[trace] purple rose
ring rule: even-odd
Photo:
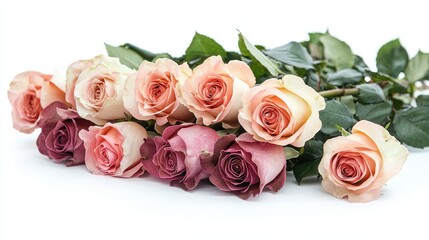
[[[200,164],[200,157],[202,153],[212,153],[215,143],[219,137],[215,131],[208,127],[197,125],[188,124],[182,125],[169,126],[163,132],[161,137],[156,137],[152,139],[147,139],[140,149],[142,157],[143,168],[152,175],[159,178],[171,181],[171,186],[178,186],[188,190],[194,189],[202,179],[208,178],[208,174],[204,172]]]
[[[42,110],[40,122],[39,120],[38,125],[41,129],[41,132],[37,140],[37,146],[40,152],[57,162],[65,162],[67,166],[72,166],[82,164],[85,162],[85,149],[82,141],[78,135],[79,131],[83,129],[87,130],[90,126],[94,125],[93,123],[80,117],[75,110],[69,109],[64,103],[58,102],[54,102]]]
[[[251,195],[255,196],[260,193],[266,187],[273,191],[279,191],[283,186],[286,179],[286,156],[283,147],[273,144],[255,141],[250,134],[246,133],[237,137],[234,135],[227,135],[221,138],[216,142],[213,155],[209,153],[204,154],[201,158],[202,167],[211,174],[209,178],[210,182],[222,191],[231,192],[243,199],[248,199]]]

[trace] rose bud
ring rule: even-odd
[[[37,140],[37,146],[41,154],[45,155],[57,162],[65,162],[67,167],[68,166],[83,164],[85,160],[85,149],[82,141],[78,135],[79,131],[83,129],[87,130],[90,126],[94,125],[93,123],[80,117],[75,110],[68,109],[68,106],[60,102],[53,102],[41,112],[40,120],[37,125],[41,128],[41,132]]]

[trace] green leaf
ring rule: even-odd
[[[368,74],[372,81],[376,82],[385,81],[394,81],[394,79],[388,75],[385,74],[380,72],[374,72],[367,70],[366,73]]]
[[[369,68],[362,58],[362,57],[358,56],[360,55],[355,55],[355,61],[354,65],[359,71],[364,72],[367,70],[369,70]]]
[[[131,68],[132,69],[138,69],[141,63],[144,59],[138,54],[132,50],[124,47],[119,46],[119,47],[112,46],[106,43],[105,42],[105,47],[107,51],[108,55],[108,56],[113,57],[119,58],[119,61],[123,64]]]
[[[353,96],[349,95],[347,96],[343,96],[340,98],[340,102],[346,105],[350,111],[352,115],[356,114],[356,106],[355,101]]]
[[[356,70],[352,69],[345,69],[329,74],[327,80],[328,83],[336,86],[340,86],[352,84],[355,84],[359,82],[363,79],[363,74],[360,72]]]
[[[346,105],[336,100],[330,100],[326,102],[326,108],[320,112],[320,118],[322,122],[322,127],[321,132],[330,135],[338,132],[336,125],[343,127],[344,129],[348,129],[352,127],[356,122],[352,114]]]
[[[337,70],[340,70],[350,68],[354,65],[355,57],[349,46],[344,42],[328,34],[323,35],[319,38],[323,45],[325,58],[329,61],[335,66]]]
[[[362,103],[367,104],[377,103],[386,101],[383,91],[379,85],[377,84],[362,84],[357,86],[360,92],[358,96],[358,100]]]
[[[204,59],[209,57],[218,55],[222,57],[222,58],[226,58],[228,55],[224,48],[214,40],[211,38],[196,32],[189,47],[187,48],[185,56],[185,61],[189,61],[201,58]]]
[[[324,35],[321,33],[309,33],[309,39],[308,48],[311,56],[316,59],[322,59],[324,58],[323,53],[323,46],[321,42],[320,41],[320,37]]]
[[[315,161],[305,162],[301,163],[293,167],[293,172],[296,180],[299,185],[303,179],[307,177],[317,176],[319,175],[318,168],[319,163],[320,165],[320,160],[313,160]]]
[[[131,50],[135,52],[141,56],[144,60],[152,61],[157,55],[159,55],[138,47],[134,45],[129,43],[126,43],[122,45],[119,47],[123,47]]]
[[[343,127],[336,125],[336,126],[338,130],[341,134],[341,136],[349,136],[351,133],[345,130]]]
[[[376,60],[377,66],[378,71],[387,74],[393,78],[397,78],[400,73],[404,71],[408,63],[409,56],[407,52],[401,45],[399,39],[395,39],[387,43],[380,48],[378,52]]]
[[[228,51],[227,53],[227,57],[226,59],[227,61],[236,60],[242,60],[242,58],[240,54],[236,52]]]
[[[323,155],[323,142],[316,140],[308,140],[305,144],[303,153],[298,157],[294,163],[293,168],[293,173],[299,185],[302,179],[306,177],[316,176],[319,174],[317,169],[321,159]]]
[[[397,111],[393,121],[393,126],[399,140],[410,146],[418,148],[423,148],[429,146],[429,107],[418,107],[409,109]]]
[[[300,43],[294,42],[290,42],[290,43],[264,52],[265,54],[274,59],[285,64],[293,66],[298,68],[309,69],[314,69],[313,64],[312,66],[313,61],[311,57],[307,51]]]
[[[407,80],[411,82],[413,82],[424,79],[425,76],[429,74],[429,53],[424,53],[420,51],[419,51],[416,56],[411,59],[405,71],[405,75]]]
[[[286,154],[286,159],[288,160],[293,159],[299,157],[300,153],[300,152],[293,148],[289,147],[284,147],[284,150]]]
[[[242,33],[239,33],[239,41],[238,45],[240,50],[243,55],[251,57],[265,67],[272,76],[278,76],[281,72],[276,64],[269,59],[259,50],[246,39]]]
[[[422,107],[424,106],[429,107],[429,95],[419,95],[416,99],[417,106]]]
[[[358,103],[356,106],[356,114],[360,121],[361,120],[366,120],[379,124],[383,123],[390,114],[392,110],[392,103],[388,101],[374,104],[364,104]]]
[[[308,85],[317,91],[321,90],[323,89],[317,89],[320,88],[322,86],[319,87],[319,76],[313,71],[308,71],[306,76],[303,78],[306,84]]]

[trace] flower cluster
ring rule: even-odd
[[[291,151],[305,151],[308,142],[313,140],[322,127],[320,112],[328,106],[324,97],[297,75],[287,74],[267,79],[256,84],[257,79],[248,63],[240,60],[231,60],[225,63],[221,56],[209,56],[191,68],[187,62],[174,61],[168,58],[157,58],[152,61],[143,60],[136,71],[121,63],[119,59],[102,55],[86,60],[80,60],[70,65],[63,79],[60,74],[48,75],[37,72],[25,72],[18,75],[12,80],[8,94],[12,107],[13,128],[25,133],[30,133],[37,128],[42,128],[36,144],[40,152],[56,162],[62,162],[69,166],[84,164],[91,173],[125,178],[138,177],[146,173],[187,190],[194,190],[202,180],[208,181],[222,191],[230,192],[244,199],[260,194],[265,189],[279,191],[286,182],[287,154]],[[385,182],[399,171],[409,152],[380,125],[363,120],[356,123],[349,134],[342,128],[343,136],[330,137],[325,143],[318,170],[323,179],[321,184],[325,190],[339,198],[348,197],[349,201],[369,201],[376,198]]]

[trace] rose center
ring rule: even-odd
[[[105,98],[105,90],[104,81],[100,81],[92,85],[92,89],[91,90],[92,94],[92,98],[91,99],[93,103],[98,103],[102,102]]]
[[[153,103],[158,101],[161,97],[162,98],[165,93],[169,87],[169,82],[165,79],[158,79],[158,80],[151,82],[149,88],[150,93],[149,97],[149,101]]]
[[[64,127],[60,128],[55,134],[55,138],[54,147],[57,151],[63,151],[68,141],[68,132],[66,128]]]
[[[197,97],[203,106],[209,109],[217,108],[223,104],[225,100],[225,92],[227,88],[226,83],[221,79],[217,76],[216,76],[209,78],[206,82],[200,85],[200,92]]]
[[[243,180],[245,177],[245,172],[246,168],[242,158],[238,156],[234,156],[228,161],[227,165],[227,169],[226,170],[228,178],[235,181],[238,180]]]
[[[23,110],[24,110],[24,116],[22,117],[26,118],[24,119],[30,122],[34,122],[37,120],[42,109],[41,107],[39,97],[38,99],[35,93],[36,92],[30,92],[26,94],[25,93],[23,101],[24,101],[25,104],[23,105],[25,106]]]
[[[171,147],[166,145],[161,149],[158,152],[155,156],[154,164],[160,168],[162,177],[169,178],[175,177],[180,175],[185,171],[185,167],[183,161],[177,154],[181,155],[180,154],[180,153],[175,152]]]

